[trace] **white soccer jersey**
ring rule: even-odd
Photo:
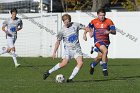
[[[7,36],[7,43],[8,47],[12,48],[13,46],[14,48],[14,44],[17,38],[17,34],[16,27],[17,29],[20,25],[20,28],[22,28],[23,24],[21,19],[17,17],[15,18],[17,19],[13,20],[10,18],[6,20],[3,22],[3,26],[6,26],[7,28],[8,33],[9,33],[13,36],[8,36],[7,34],[6,38]]]
[[[10,18],[6,20],[3,22],[3,26],[7,26],[7,31],[11,34],[13,38],[17,37],[17,33],[16,28],[18,28],[20,26],[21,29],[23,25],[23,24],[21,19],[17,17],[16,16],[15,20],[14,20]],[[8,35],[7,37],[9,37]]]
[[[82,53],[79,41],[79,30],[85,27],[84,25],[78,23],[72,22],[70,23],[70,27],[66,28],[68,27],[63,26],[60,32],[58,33],[57,38],[57,39],[61,41],[62,40],[63,40],[64,46],[65,52],[64,50],[64,55],[70,56],[73,57],[78,54],[81,55],[82,55]],[[73,50],[76,52],[71,51]]]
[[[61,41],[63,39],[64,44],[64,48],[72,49],[76,48],[80,46],[79,40],[78,36],[79,38],[79,30],[85,27],[84,25],[78,23],[72,22],[71,21],[71,26],[68,28],[67,29],[64,25],[62,28],[60,32],[58,33],[57,38],[57,39]]]

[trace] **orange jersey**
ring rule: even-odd
[[[94,28],[94,41],[95,43],[98,42],[110,43],[109,36],[109,34],[105,34],[107,30],[115,30],[115,28],[114,24],[110,19],[106,18],[105,19],[103,22],[101,21],[97,18],[93,20],[92,20],[90,24],[89,25],[90,28]]]

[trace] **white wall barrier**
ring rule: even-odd
[[[22,30],[18,32],[18,38],[15,45],[18,56],[31,57],[39,57],[37,56],[49,57],[51,56],[54,45],[56,39],[56,35],[61,28],[63,24],[61,20],[62,13],[50,14],[36,14],[30,13],[32,14],[19,14],[18,17],[22,18],[23,22],[23,28]],[[110,43],[109,50],[109,55],[108,53],[109,58],[140,58],[140,48],[139,50],[140,44],[140,35],[139,28],[140,16],[140,12],[108,12],[106,16],[107,17],[113,20],[114,23],[117,28],[117,34],[115,35],[110,35],[111,45]],[[69,13],[72,17],[72,21],[77,22],[79,22],[86,25],[96,16],[96,13],[77,12],[75,13]],[[83,32],[81,29],[79,36],[80,41],[83,53],[85,54],[85,57],[94,57],[98,54],[96,53],[95,53],[91,55],[90,52],[91,47],[93,44],[93,39],[88,37],[88,41],[84,41],[82,38],[84,30]],[[0,48],[7,45],[6,44],[5,33],[1,30],[0,31]],[[8,14],[0,14],[0,27],[2,26],[2,22],[7,18],[11,16]],[[62,56],[61,53],[63,52],[63,48],[61,47],[58,52],[58,57]],[[7,54],[3,55],[0,56],[10,56]]]

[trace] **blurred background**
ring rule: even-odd
[[[107,10],[105,11],[110,11],[114,10],[119,11],[139,11],[140,9],[140,0],[0,0],[0,13],[8,13],[8,12],[11,8],[15,8],[19,9],[19,12],[30,13],[37,13],[41,11],[48,12],[67,12],[80,11],[87,11],[94,12],[98,10],[100,8],[104,8]]]
[[[0,29],[2,26],[3,21],[10,17],[11,16],[9,12],[11,8],[17,8],[18,12],[18,17],[22,19],[23,23],[23,28],[22,30],[18,32],[18,38],[15,45],[18,56],[27,57],[40,57],[38,56],[47,57],[51,57],[55,42],[57,33],[58,33],[63,25],[61,18],[64,13],[69,13],[72,17],[72,21],[81,23],[87,26],[92,19],[96,18],[97,15],[96,12],[99,8],[104,8],[107,12],[106,17],[110,18],[114,23],[116,27],[117,34],[116,36],[110,35],[111,45],[110,43],[109,52],[109,58],[140,58],[140,50],[138,50],[138,47],[140,47],[140,34],[138,29],[140,20],[140,0],[0,0]],[[97,53],[91,54],[90,55],[90,50],[93,45],[93,39],[88,37],[88,41],[86,43],[82,38],[82,36],[84,31],[80,31],[79,36],[80,41],[82,49],[83,52],[85,57],[95,57]],[[6,41],[4,32],[0,30],[0,49],[4,46],[6,46]],[[58,51],[57,56],[60,57],[63,55],[63,48],[61,45]],[[3,56],[11,56],[8,54],[4,54],[6,55],[0,55]]]

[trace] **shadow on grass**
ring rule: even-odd
[[[51,66],[51,67],[55,65],[34,65],[28,64],[26,65],[21,65],[21,68],[24,67],[22,68],[27,67],[46,67]]]
[[[129,76],[125,77],[120,77],[112,78],[106,77],[103,79],[97,80],[91,79],[93,80],[80,80],[74,81],[75,83],[78,82],[100,82],[113,81],[123,81],[133,79],[134,80],[138,78],[140,78],[140,76]]]
[[[108,65],[111,66],[140,66],[140,64],[123,64],[117,65],[119,64],[116,64],[112,65]]]

